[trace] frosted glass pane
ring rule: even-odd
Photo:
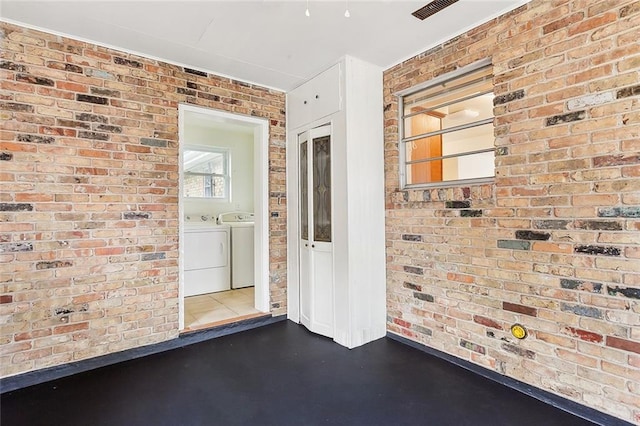
[[[300,147],[300,201],[301,199],[300,213],[301,233],[302,239],[307,240],[309,239],[309,230],[308,193],[308,146],[307,142],[303,142]]]
[[[314,240],[320,242],[331,242],[331,171],[330,140],[330,136],[324,136],[313,140],[313,210]]]

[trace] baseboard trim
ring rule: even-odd
[[[267,315],[260,317],[256,317],[222,325],[208,329],[194,331],[181,334],[176,338],[171,340],[88,359],[25,373],[0,379],[0,394],[13,391],[49,381],[98,368],[174,349],[247,330],[286,320],[286,315],[273,316]]]
[[[399,342],[446,361],[493,381],[525,394],[550,405],[601,426],[633,426],[633,424],[586,406],[517,380],[500,374],[496,372],[465,360],[421,344],[391,332],[387,332],[387,338]]]

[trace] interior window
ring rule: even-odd
[[[221,148],[213,148],[209,149],[201,148],[190,148],[184,150],[183,157],[184,176],[183,189],[183,196],[188,197],[211,198],[225,200],[229,201],[230,185],[230,178],[229,169],[230,156],[229,151]]]
[[[401,114],[400,138],[401,148],[401,170],[404,186],[432,186],[441,185],[445,182],[486,180],[494,177],[495,171],[494,160],[495,156],[493,118],[493,95],[492,66],[477,67],[449,78],[443,77],[433,84],[421,87],[399,96],[399,102]]]

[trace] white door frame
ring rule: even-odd
[[[254,248],[255,270],[255,309],[266,313],[270,312],[269,271],[269,168],[268,160],[269,148],[269,121],[265,119],[237,114],[181,103],[178,107],[179,119],[179,159],[178,163],[179,181],[178,197],[179,203],[179,330],[184,330],[184,244],[184,202],[182,198],[183,170],[182,164],[185,141],[184,129],[186,112],[193,112],[210,116],[213,121],[237,124],[253,128],[254,146],[254,209],[255,223]]]

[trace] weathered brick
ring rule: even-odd
[[[45,269],[51,269],[58,268],[69,267],[73,266],[73,263],[69,261],[42,261],[44,262],[40,262],[36,263],[36,269],[40,270]]]
[[[167,258],[166,257],[166,253],[162,252],[157,252],[159,253],[146,253],[141,255],[141,261],[159,260]]]
[[[460,339],[460,343],[459,341],[460,346],[466,349],[482,354],[486,354],[486,350],[484,346],[475,343],[462,339]]]
[[[497,240],[497,247],[500,248],[516,250],[530,250],[532,244],[528,241],[516,240]]]
[[[108,117],[100,115],[87,113],[76,113],[75,118],[79,121],[97,122],[102,123],[108,123]]]
[[[27,67],[24,65],[9,61],[0,61],[0,69],[4,69],[14,71],[23,72],[27,72]]]
[[[0,252],[24,252],[33,251],[33,247],[32,243],[28,242],[24,243],[21,242],[17,243],[6,243],[0,244]]]
[[[187,73],[205,77],[206,77],[209,75],[205,72],[189,68],[184,67],[183,69],[185,73]]]
[[[89,103],[101,105],[107,105],[108,103],[108,99],[103,97],[89,95],[81,94],[77,94],[76,96],[76,100],[80,102],[84,102]]]
[[[616,92],[616,98],[619,99],[639,95],[640,93],[640,85],[635,85],[637,86],[628,87],[621,89]]]
[[[611,155],[595,157],[593,159],[593,167],[605,167],[623,165],[636,164],[640,163],[640,154],[634,154],[632,155]]]
[[[422,237],[421,235],[409,234],[403,234],[402,236],[402,240],[407,241],[417,242],[421,242],[422,241]]]
[[[143,64],[140,62],[133,60],[123,58],[118,56],[113,56],[113,60],[115,64],[128,66],[136,68],[143,68]]]
[[[612,221],[607,221],[585,220],[580,220],[575,222],[575,227],[579,229],[592,230],[607,230],[616,231],[623,230],[623,227],[621,223]]]
[[[106,141],[110,139],[110,135],[105,133],[94,132],[90,131],[79,131],[78,133],[78,137],[81,138],[97,140]]]
[[[516,91],[502,95],[501,95],[494,97],[493,102],[494,106],[501,105],[515,100],[524,98],[525,94],[523,89],[521,89]]]
[[[484,325],[488,327],[494,328],[500,330],[504,329],[503,328],[498,322],[492,319],[479,315],[474,315],[473,319],[476,323]]]
[[[148,212],[127,212],[123,213],[123,219],[134,220],[146,219],[150,219],[152,215]]]
[[[52,79],[24,74],[16,74],[16,81],[21,82],[38,85],[49,86],[54,87],[55,83]]]
[[[27,203],[0,203],[0,211],[9,212],[32,211],[33,211],[33,204]]]
[[[607,293],[612,296],[616,296],[621,295],[629,298],[640,299],[640,288],[623,287],[615,286],[607,286]]]
[[[168,141],[166,140],[151,138],[141,138],[140,141],[141,145],[147,146],[160,147],[167,147],[168,145]]]
[[[446,201],[445,206],[446,208],[451,209],[466,209],[471,207],[471,202],[469,201]]]
[[[483,211],[478,209],[479,210],[460,210],[460,216],[463,217],[479,217],[483,216]]]
[[[414,290],[419,292],[422,291],[422,286],[420,286],[420,285],[404,281],[406,282],[403,283],[403,287],[408,289],[410,290]]]
[[[589,342],[600,343],[603,341],[604,337],[600,334],[572,327],[564,327],[563,330],[566,334],[577,337],[582,340]]]
[[[545,241],[549,239],[551,235],[549,233],[545,233],[525,230],[520,230],[515,233],[516,238],[522,240],[536,240]]]
[[[403,268],[406,273],[414,274],[419,275],[423,275],[424,271],[423,272],[423,268],[411,266],[406,266],[406,264]]]
[[[603,317],[603,312],[598,308],[581,305],[573,305],[565,303],[561,303],[560,307],[563,312],[570,312],[582,316],[600,319],[604,318]]]
[[[418,292],[414,292],[413,295],[413,297],[419,300],[420,300],[428,302],[434,302],[434,300],[435,300],[433,296],[429,294],[426,294]]]
[[[7,152],[0,152],[0,161],[11,161],[13,158],[13,153]]]
[[[560,282],[562,288],[576,290],[585,291],[593,293],[602,293],[603,284],[599,283],[570,279],[562,278]]]
[[[628,207],[603,207],[598,209],[598,216],[603,217],[621,217],[636,218],[640,217],[640,206],[630,206]]]
[[[508,302],[503,302],[501,307],[505,310],[522,314],[535,317],[539,314],[536,308]]]
[[[508,343],[502,343],[501,348],[506,351],[517,355],[524,358],[531,359],[535,359],[536,355],[533,351],[526,349],[520,347],[516,345]]]
[[[622,255],[621,254],[620,248],[617,247],[607,246],[583,245],[578,245],[573,248],[576,253],[581,253],[593,255],[618,256]]]
[[[55,138],[50,136],[45,136],[25,134],[19,134],[16,139],[20,142],[25,142],[43,144],[52,144],[55,142]]]
[[[613,336],[606,336],[606,346],[631,352],[640,353],[640,342],[636,342],[620,338]]]
[[[586,112],[583,110],[564,114],[557,115],[547,118],[545,122],[546,126],[551,126],[564,123],[572,122],[580,120],[584,120],[586,116]]]
[[[569,225],[572,222],[568,220],[534,220],[534,227],[540,229],[568,229]]]

